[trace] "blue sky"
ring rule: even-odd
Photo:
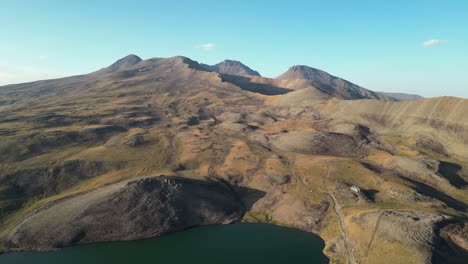
[[[214,64],[224,59],[237,59],[268,77],[277,76],[293,65],[303,64],[321,69],[373,90],[414,93],[429,97],[449,95],[468,98],[468,1],[322,1],[202,1],[46,1],[0,0],[0,84],[15,83],[90,72],[106,66],[128,54],[136,54],[143,58],[183,55],[204,63]]]

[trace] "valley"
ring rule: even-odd
[[[106,68],[84,75],[0,87],[0,240],[2,251],[45,250],[85,243],[149,238],[202,225],[243,222],[266,223],[290,227],[318,235],[326,242],[323,252],[332,263],[423,263],[434,263],[443,258],[461,262],[467,257],[468,149],[468,99],[443,97],[404,101],[372,91],[320,70],[302,65],[295,65],[277,78],[267,78],[238,61],[225,61],[213,66],[201,64],[186,57],[154,58],[145,60],[130,54]]]

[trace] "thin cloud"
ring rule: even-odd
[[[4,72],[0,72],[0,80],[7,79],[5,78],[9,78],[12,76],[8,73]]]
[[[4,85],[16,83],[20,83],[33,81],[47,79],[62,77],[68,75],[68,74],[49,69],[45,69],[41,67],[23,65],[19,65],[5,64],[0,63],[0,85]]]
[[[41,55],[37,57],[41,60],[43,60],[47,59],[47,56],[43,55]]]
[[[436,45],[442,44],[448,42],[447,40],[435,39],[432,39],[428,40],[422,43],[422,46],[426,47]]]
[[[216,45],[212,43],[205,43],[207,44],[203,44],[196,46],[196,48],[201,49],[205,51],[213,51],[216,47]]]

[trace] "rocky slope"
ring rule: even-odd
[[[468,141],[468,117],[464,114],[468,109],[467,100],[465,99],[450,97],[442,97],[415,101],[397,102],[384,102],[364,100],[352,102],[342,101],[336,101],[332,111],[335,111],[335,115],[348,120],[352,119],[363,123],[371,125],[387,133],[392,133],[404,136],[411,136],[419,146],[443,155],[448,150],[450,156],[462,156],[465,160],[468,156],[468,150],[465,146]]]
[[[297,65],[290,68],[284,73],[277,77],[278,80],[294,80],[296,79],[309,81],[312,86],[320,90],[320,91],[335,97],[343,99],[375,99],[392,101],[396,99],[366,89],[341,78],[331,75],[326,72],[304,65]]]
[[[109,239],[130,239],[157,235],[193,225],[227,222],[241,218],[237,201],[242,200],[247,212],[241,219],[287,225],[320,235],[326,242],[325,254],[338,263],[399,263],[427,263],[441,257],[440,250],[453,249],[453,256],[462,256],[466,240],[460,231],[467,219],[468,153],[467,123],[468,99],[448,97],[400,102],[372,99],[373,93],[315,71],[298,77],[307,79],[274,79],[218,73],[186,57],[156,58],[139,61],[135,56],[129,56],[102,70],[79,76],[0,87],[0,238],[7,250],[26,248],[37,249]],[[160,180],[134,181],[138,178],[161,174],[193,179],[172,178],[181,188],[164,187]],[[232,200],[232,193],[206,180],[206,176],[221,179],[237,190],[238,199]],[[117,220],[109,225],[115,232],[100,226],[96,217],[102,217]],[[43,234],[51,222],[61,233]],[[164,202],[168,189],[173,197],[170,203]],[[199,206],[189,207],[190,200],[200,201]],[[116,200],[135,209],[126,211]],[[170,215],[169,222],[164,222],[160,215]],[[362,191],[357,193],[349,188],[354,185]],[[142,221],[133,214],[146,216]],[[157,224],[148,226],[148,219]],[[67,208],[77,209],[70,214]]]
[[[206,65],[204,66],[206,67],[210,70],[215,71],[222,74],[225,74],[241,76],[260,76],[260,75],[257,71],[253,70],[244,64],[239,61],[231,60],[225,60],[212,66]]]
[[[246,209],[236,190],[232,187],[220,181],[199,181],[182,178],[160,176],[162,177],[145,178],[117,183],[80,195],[58,201],[29,215],[2,239],[3,244],[13,250],[46,250],[81,243],[149,238],[199,225],[230,223],[241,219]]]
[[[381,92],[377,92],[379,93],[396,99],[399,101],[411,101],[423,99],[425,98],[421,96],[414,94],[399,93]]]
[[[111,65],[96,72],[98,74],[104,74],[126,70],[134,66],[143,60],[139,57],[135,55],[132,54],[120,59]]]

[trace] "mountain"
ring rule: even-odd
[[[121,71],[131,68],[143,60],[139,57],[135,55],[132,54],[127,56],[120,59],[111,65],[98,71],[98,73],[102,74]]]
[[[275,78],[278,79],[282,80],[295,79],[299,79],[312,80],[310,81],[321,79],[326,79],[328,80],[332,77],[327,73],[325,72],[308,66],[302,65],[297,65],[290,67],[286,72]]]
[[[246,221],[285,225],[317,234],[325,241],[324,253],[333,260],[355,263],[429,263],[436,258],[464,261],[467,241],[468,175],[468,99],[443,97],[401,102],[388,99],[358,86],[309,67],[301,66],[276,79],[219,73],[187,57],[154,58],[142,60],[135,55],[121,59],[106,68],[84,75],[0,87],[0,251],[47,249],[84,243],[151,237],[197,225]]]
[[[257,71],[253,70],[239,61],[233,60],[225,60],[221,62],[212,66],[206,65],[205,65],[207,68],[222,74],[224,74],[242,76],[260,76],[260,75]]]
[[[400,101],[411,101],[425,99],[422,96],[414,94],[399,93],[381,92],[377,92],[386,96],[392,97]]]
[[[329,95],[343,99],[374,99],[394,101],[395,99],[366,89],[341,78],[331,75],[324,71],[303,65],[297,65],[289,68],[287,71],[276,78],[278,80],[290,81],[293,80],[304,80],[309,81],[310,85]]]
[[[394,101],[397,99],[368,90],[345,80],[331,75],[323,71],[306,66],[293,66],[285,73],[274,79],[260,76],[260,74],[238,61],[226,60],[213,66],[201,64],[203,69],[220,73],[223,81],[229,82],[245,90],[270,95],[284,94],[296,90],[307,88],[311,88],[318,91],[314,93],[320,98],[326,96],[330,96],[342,99],[352,100],[357,99],[374,99],[390,101]]]

